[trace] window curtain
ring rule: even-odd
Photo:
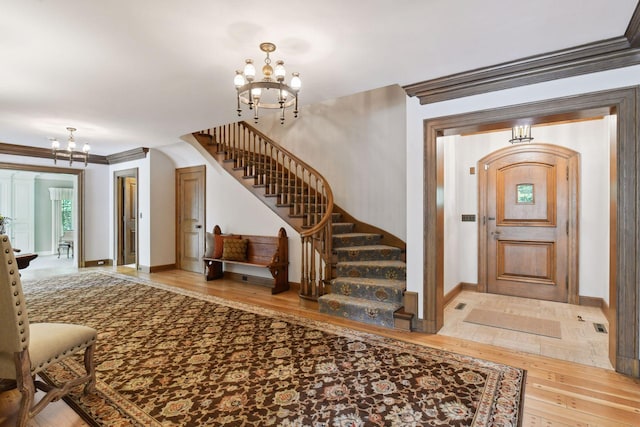
[[[51,203],[52,221],[52,244],[52,252],[56,254],[58,247],[58,242],[63,233],[62,228],[62,200],[73,200],[73,188],[49,188],[49,189]]]

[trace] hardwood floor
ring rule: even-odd
[[[640,426],[640,380],[621,375],[611,370],[583,365],[519,351],[442,335],[430,335],[385,329],[324,315],[318,312],[315,303],[300,300],[294,290],[272,296],[268,288],[223,280],[208,282],[199,274],[176,270],[146,274],[127,268],[119,268],[115,271],[133,276],[138,276],[180,288],[261,306],[292,314],[379,334],[411,342],[523,368],[527,370],[523,426],[529,427],[548,426],[630,426]],[[85,425],[76,414],[62,402],[50,405],[35,420],[33,426],[45,427],[73,427]],[[0,427],[12,426],[12,414],[18,406],[15,391],[0,393]]]

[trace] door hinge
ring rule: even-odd
[[[566,169],[566,179],[568,182],[569,178],[569,166],[567,166]]]
[[[568,237],[569,234],[569,222],[567,219],[566,224],[566,233]]]
[[[565,276],[565,285],[568,290],[568,276]]]
[[[484,167],[484,169],[485,171],[489,169],[489,164],[485,164]]]

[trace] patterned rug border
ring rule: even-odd
[[[370,332],[366,332],[313,319],[280,312],[276,310],[256,305],[232,300],[174,287],[145,278],[107,271],[79,271],[71,276],[102,275],[126,281],[132,285],[144,285],[174,294],[188,297],[263,316],[269,317],[304,326],[316,330],[361,341],[371,341],[378,345],[395,350],[401,349],[418,352],[443,361],[450,360],[471,365],[475,368],[493,374],[488,376],[484,394],[494,396],[499,389],[500,379],[521,375],[520,387],[514,408],[517,414],[515,425],[522,426],[522,411],[524,404],[524,390],[526,382],[526,370],[508,365],[437,348],[405,341],[400,338],[392,338]],[[98,380],[97,387],[106,397],[115,403],[139,423],[143,417],[142,426],[161,426],[158,421],[147,416],[145,412],[129,401],[123,398],[105,382]],[[500,405],[503,398],[498,396],[487,409],[481,404],[490,396],[483,396],[475,413],[472,425],[490,425],[489,419],[492,413],[492,408],[495,404]],[[99,425],[77,404],[70,398],[63,398],[82,418],[93,426]],[[80,373],[83,368],[80,363],[72,362],[67,364],[68,369]],[[44,279],[31,279],[24,283],[40,282]],[[51,278],[69,277],[69,275],[58,275]],[[45,375],[45,380],[52,381]]]

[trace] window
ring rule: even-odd
[[[535,204],[534,193],[534,184],[526,184],[518,184],[516,187],[516,204]]]
[[[72,200],[61,200],[61,205],[62,227],[62,231],[68,231],[73,230],[72,217]]]

